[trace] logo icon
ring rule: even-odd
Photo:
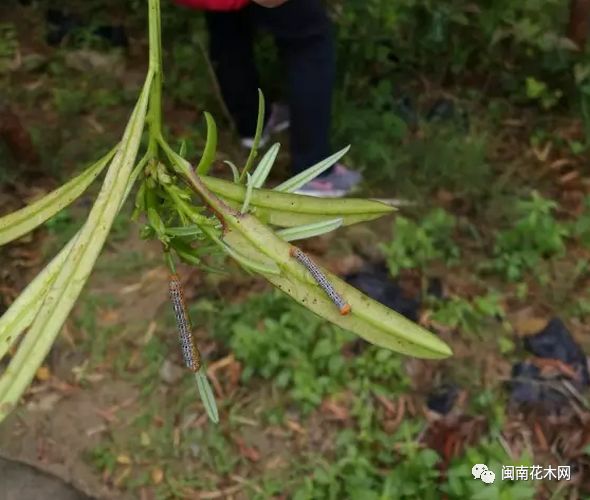
[[[495,473],[487,468],[486,464],[475,464],[472,468],[472,474],[475,479],[479,479],[486,484],[492,484],[495,480]]]

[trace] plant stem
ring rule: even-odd
[[[150,95],[148,115],[147,119],[149,123],[149,135],[148,152],[150,157],[157,158],[158,148],[158,139],[161,135],[162,111],[162,62],[161,37],[160,0],[148,0],[149,16],[149,68],[154,74]]]

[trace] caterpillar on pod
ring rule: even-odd
[[[351,311],[351,306],[336,291],[332,285],[314,262],[302,251],[296,247],[290,247],[290,256],[294,258],[307,269],[317,283],[323,290],[330,299],[338,308],[341,315],[348,315]]]
[[[183,289],[180,279],[177,274],[172,274],[169,279],[169,293],[175,316],[178,334],[185,366],[194,373],[198,372],[201,366],[201,356],[193,337],[190,319],[185,302]]]
[[[169,293],[174,312],[177,325],[178,334],[185,366],[193,372],[202,401],[209,418],[215,423],[219,423],[219,415],[214,396],[206,376],[205,370],[201,360],[201,355],[193,337],[190,319],[186,305],[183,289],[180,279],[173,271],[174,267],[168,253],[166,258],[169,259],[169,265],[172,273],[169,280]]]

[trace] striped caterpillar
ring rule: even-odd
[[[194,372],[198,372],[201,366],[201,356],[193,337],[190,320],[185,301],[182,285],[177,274],[172,274],[169,279],[169,293],[175,316],[180,343],[185,366],[190,370]]]
[[[289,254],[299,261],[310,273],[318,284],[324,291],[330,299],[338,308],[341,315],[346,315],[350,313],[351,307],[336,291],[332,285],[314,262],[302,251],[296,247],[291,247]]]

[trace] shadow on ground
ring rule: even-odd
[[[45,500],[49,498],[64,500],[87,500],[92,498],[77,490],[60,479],[37,469],[29,465],[2,458],[0,458],[0,476],[2,479],[2,484],[0,490],[0,500]]]

